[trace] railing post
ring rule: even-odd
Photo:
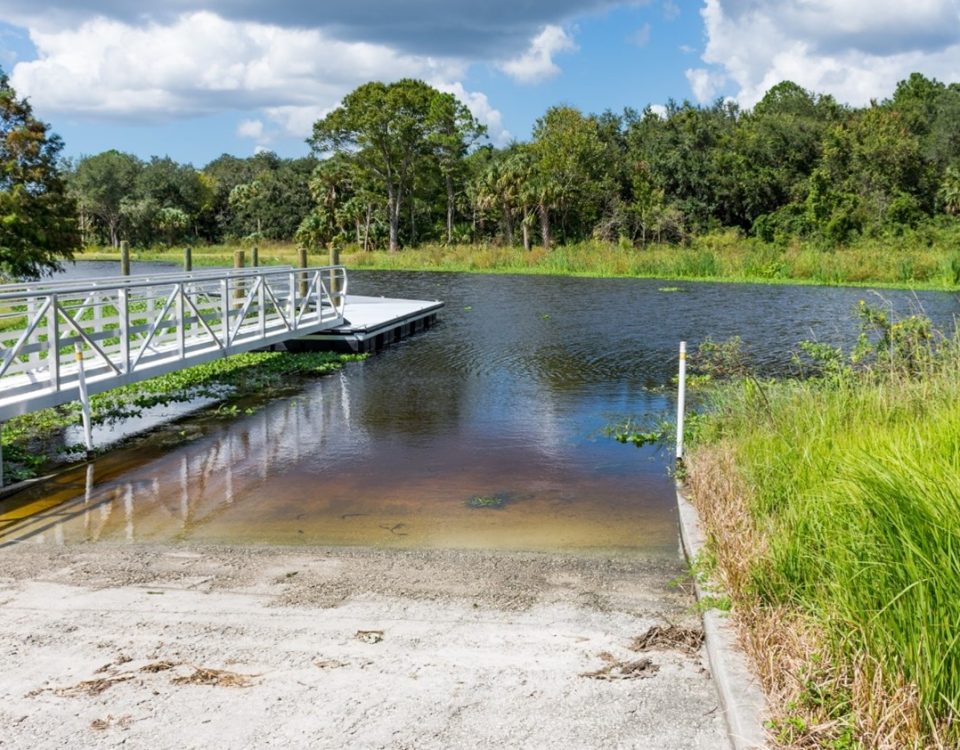
[[[267,282],[266,275],[262,273],[259,279],[257,306],[258,304],[258,320],[260,336],[265,338],[266,330],[266,293],[265,286]]]
[[[221,279],[221,307],[222,327],[221,331],[222,345],[224,348],[225,355],[229,346],[230,328],[230,309],[229,286],[229,277]]]
[[[293,330],[295,326],[296,304],[297,282],[297,271],[291,269],[289,279],[289,322],[288,326],[290,330]]]
[[[128,289],[118,289],[118,308],[119,326],[121,357],[123,367],[123,371],[126,375],[130,375],[130,332]]]
[[[684,443],[684,423],[685,401],[686,356],[686,342],[681,340],[679,355],[678,395],[677,412],[677,438],[676,455],[677,461],[682,461],[683,457]]]
[[[81,412],[85,446],[88,459],[93,450],[91,419],[90,404],[86,386],[83,352],[80,343],[75,343],[75,356],[78,368],[78,385],[79,397],[81,404]]]
[[[177,287],[176,312],[177,319],[178,341],[179,357],[182,361],[185,357],[185,342],[186,334],[185,325],[184,282],[178,282]]]
[[[58,391],[60,386],[59,333],[58,318],[58,297],[55,292],[50,295],[51,303],[48,312],[48,362],[51,386],[54,391]]]

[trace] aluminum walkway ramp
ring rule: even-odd
[[[270,267],[235,270],[219,269],[195,272],[0,285],[0,420],[79,399],[81,376],[90,395],[232,354],[253,350],[343,325],[348,279],[343,265],[301,269]]]

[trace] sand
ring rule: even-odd
[[[700,626],[690,593],[669,583],[683,574],[679,560],[510,552],[385,550],[362,548],[235,547],[78,545],[63,547],[23,544],[0,550],[0,748],[265,748],[637,748],[686,750],[729,747],[715,689],[700,651],[659,642],[643,654],[629,649],[634,640],[655,625]]]

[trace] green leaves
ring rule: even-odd
[[[68,194],[57,163],[63,144],[58,136],[48,133],[47,125],[34,118],[29,103],[18,99],[6,76],[0,71],[0,218],[0,276],[37,277],[57,269],[60,259],[69,259],[80,245],[76,219],[76,206]]]

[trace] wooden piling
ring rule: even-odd
[[[335,268],[331,268],[329,275],[328,291],[333,305],[336,309],[340,307],[338,295],[340,291],[340,280],[338,272]],[[340,264],[340,251],[339,247],[331,247],[329,254],[329,266],[337,266]]]
[[[243,280],[239,278],[231,282],[234,289],[233,296],[235,300],[242,300],[245,293]],[[242,250],[238,250],[234,252],[233,265],[235,269],[243,269],[245,265],[245,252]]]
[[[120,252],[121,276],[130,276],[130,254],[128,241],[124,240],[120,242]]]
[[[186,246],[183,251],[184,257],[183,265],[185,272],[192,272],[193,268],[192,257],[192,248]]]
[[[256,245],[252,249],[251,267],[259,267],[259,249]]]
[[[308,260],[307,251],[305,247],[302,246],[298,248],[298,267],[304,269],[308,267]],[[307,274],[303,273],[298,274],[300,280],[298,293],[301,298],[306,297],[308,289]]]

